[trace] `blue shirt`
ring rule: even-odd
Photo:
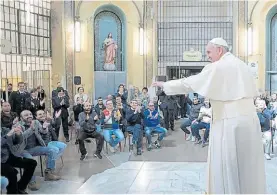
[[[144,111],[144,123],[146,127],[155,127],[160,124],[160,117],[157,110],[152,111],[152,117],[148,116],[150,115],[150,110],[148,109]],[[157,114],[158,114],[158,117],[156,118],[153,117]]]

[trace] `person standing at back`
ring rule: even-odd
[[[263,146],[261,135],[261,129],[259,121],[253,101],[257,94],[257,90],[254,83],[254,79],[248,66],[242,61],[229,52],[229,48],[227,42],[221,38],[215,38],[208,43],[206,50],[208,58],[212,63],[205,66],[201,73],[190,77],[171,81],[165,83],[161,82],[154,82],[153,86],[163,87],[164,92],[168,95],[183,94],[194,92],[209,99],[212,107],[212,115],[208,161],[208,177],[207,194],[266,194],[266,185]]]

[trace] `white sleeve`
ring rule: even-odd
[[[169,81],[164,83],[163,87],[163,91],[164,91],[166,95],[172,95],[183,94],[187,94],[191,92],[193,92],[191,88],[187,85],[186,85],[184,81],[186,80],[184,79],[178,79],[180,80],[175,80]]]

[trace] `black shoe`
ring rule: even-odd
[[[94,153],[94,157],[101,159],[102,159],[102,157],[100,153]]]
[[[134,144],[130,145],[130,150],[133,150],[133,145]]]
[[[138,149],[137,151],[137,155],[142,155],[142,153],[141,149]]]
[[[157,141],[155,141],[154,144],[156,148],[161,148],[161,146],[159,142]]]
[[[68,138],[66,138],[66,142],[70,142],[70,139]]]
[[[82,161],[87,157],[88,153],[84,154],[83,156],[83,154],[81,155],[80,160]]]
[[[152,144],[150,144],[147,146],[147,150],[150,151],[152,150]]]
[[[29,194],[24,190],[18,190],[18,194]]]
[[[75,143],[75,145],[78,145],[79,144],[79,140],[76,140]]]
[[[86,139],[85,142],[90,143],[91,143],[91,140],[90,139]]]
[[[171,127],[171,130],[174,131],[174,127]]]
[[[181,129],[187,134],[190,134],[190,132],[187,128],[183,128],[185,129]]]

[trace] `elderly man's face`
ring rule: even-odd
[[[25,110],[21,112],[21,118],[24,122],[29,123],[31,123],[33,119],[33,117],[32,113],[28,110]]]
[[[208,43],[207,47],[206,45],[206,50],[207,56],[209,61],[214,62],[215,62],[219,60],[223,54],[223,49],[221,47],[217,47],[214,45],[210,43]]]
[[[91,104],[90,102],[87,102],[84,104],[84,108],[85,112],[90,112],[91,110],[92,105]]]
[[[131,105],[132,109],[136,109],[138,105],[138,102],[134,100],[131,102]]]
[[[44,121],[46,119],[46,115],[44,111],[42,110],[38,110],[36,114],[36,119],[40,121]]]
[[[109,99],[106,103],[106,105],[107,109],[111,109],[110,110],[114,108],[113,106],[113,102],[110,100]]]
[[[148,105],[148,107],[151,111],[155,110],[154,103],[152,102],[151,101]]]
[[[257,106],[258,108],[264,110],[262,109],[266,108],[266,105],[264,100],[258,100],[257,102]]]

